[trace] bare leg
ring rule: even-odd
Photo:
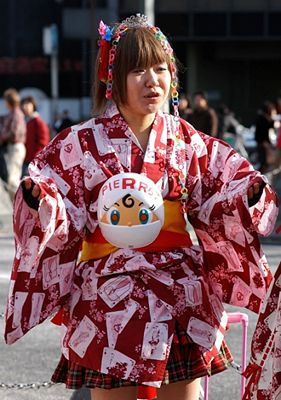
[[[164,385],[159,389],[157,390],[158,396],[158,400],[169,400],[173,399],[180,400],[198,400],[200,393],[200,379],[195,379],[193,380],[187,380],[174,383],[168,385]]]
[[[136,400],[137,396],[137,387],[133,386],[128,386],[130,387],[123,387],[109,390],[97,388],[93,389],[91,389],[91,400]]]

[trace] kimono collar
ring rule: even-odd
[[[163,182],[163,177],[165,172],[166,166],[167,140],[168,130],[166,121],[163,114],[160,110],[156,115],[152,126],[147,147],[145,153],[141,174],[142,174],[150,178],[161,189]],[[117,118],[124,122],[123,128],[125,134],[133,140],[130,134],[131,130],[119,111],[117,106],[114,102],[110,102],[103,115],[102,118],[108,119]]]
[[[151,130],[147,147],[145,153],[141,173],[151,179],[159,188],[163,190],[167,176],[168,165],[171,161],[171,157],[176,160],[179,168],[178,175],[180,189],[179,190],[181,199],[184,200],[187,196],[187,190],[185,186],[186,180],[186,159],[185,142],[180,127],[179,121],[177,121],[170,114],[164,113],[160,110],[156,114]],[[128,136],[130,131],[128,125],[122,116],[114,102],[110,102],[103,116],[105,118],[111,119],[115,117],[120,118],[120,120],[124,122],[124,134]],[[168,139],[171,139],[170,143],[168,145]],[[167,148],[173,146],[169,149]]]
[[[104,112],[104,114],[100,117],[105,118],[112,118],[116,116],[120,115],[120,119],[121,118],[125,121],[120,112],[116,104],[112,101],[110,101],[107,106]],[[163,118],[164,114],[160,109],[156,114],[156,118],[155,119],[159,116]]]

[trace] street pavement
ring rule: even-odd
[[[3,319],[1,315],[4,311],[8,289],[9,278],[14,252],[14,246],[11,225],[11,208],[0,187],[0,307],[0,400],[89,400],[89,394],[88,390],[78,391],[66,390],[62,384],[54,385],[47,388],[43,387],[39,389],[2,389],[1,384],[37,383],[48,382],[60,356],[60,329],[48,321],[32,329],[30,333],[11,346],[5,345],[3,337]],[[211,378],[209,385],[209,400],[228,398],[232,400],[239,399],[240,377],[232,368]],[[237,363],[241,363],[242,335],[242,328],[240,324],[231,324],[230,329],[227,334],[226,339]],[[281,258],[280,240],[275,239],[264,241],[263,247],[271,267],[274,272]],[[227,311],[243,311],[249,316],[248,341],[248,357],[250,340],[256,323],[256,315],[246,310],[239,310],[233,307],[227,306]]]

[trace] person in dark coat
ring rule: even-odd
[[[257,116],[255,124],[256,129],[255,130],[255,139],[257,143],[259,159],[260,167],[260,171],[263,173],[267,172],[269,168],[268,157],[272,147],[269,134],[270,130],[274,128],[274,120],[273,118],[276,113],[276,108],[273,103],[269,101],[265,101],[262,106],[260,110],[258,110]]]

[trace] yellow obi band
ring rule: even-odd
[[[186,229],[186,222],[183,214],[181,211],[181,203],[177,201],[164,200],[164,224],[158,236],[155,241],[145,247],[139,248],[136,250],[147,252],[169,251],[181,247],[189,247],[193,244]],[[119,249],[105,240],[101,233],[101,232],[98,226],[94,232],[94,233],[88,235],[88,237],[83,241],[80,261],[87,261],[91,259],[98,259],[106,256]]]

